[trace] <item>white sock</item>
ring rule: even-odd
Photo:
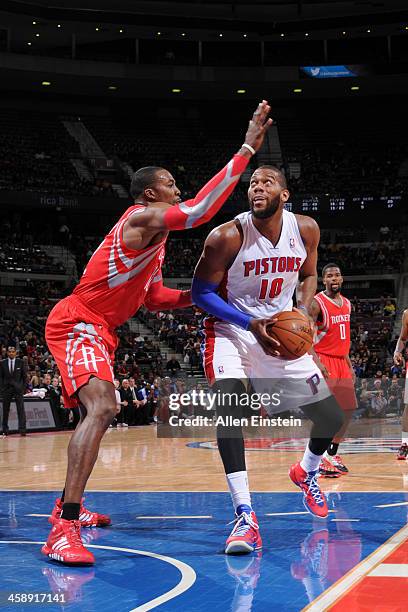
[[[235,511],[239,505],[245,504],[251,507],[251,498],[249,490],[247,471],[241,471],[232,473],[226,475],[228,486],[231,494],[232,500],[234,507]]]
[[[408,444],[408,432],[402,431],[402,443]]]
[[[310,451],[308,444],[305,450],[304,455],[300,463],[301,467],[307,472],[309,472],[317,470],[321,461],[322,455],[316,455]]]

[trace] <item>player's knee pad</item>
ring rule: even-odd
[[[343,425],[345,417],[344,413],[333,396],[329,396],[328,398],[312,404],[301,406],[303,413],[314,423],[311,432],[311,438],[328,438],[332,439],[335,434],[340,430]]]

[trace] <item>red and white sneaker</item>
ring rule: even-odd
[[[399,449],[396,458],[398,460],[404,460],[408,458],[408,445],[405,443],[403,443]]]
[[[226,540],[225,553],[227,554],[246,553],[253,552],[262,548],[262,541],[256,516],[249,506],[243,505],[237,507],[236,517],[233,522],[235,523],[230,535]]]
[[[328,515],[328,509],[326,499],[317,482],[317,479],[319,475],[319,470],[307,472],[302,468],[299,460],[296,464],[292,465],[289,472],[289,476],[294,484],[301,488],[304,494],[303,503],[306,509],[312,514],[320,518],[326,518]]]
[[[46,544],[42,547],[41,552],[49,558],[60,562],[67,565],[93,565],[95,561],[94,555],[84,547],[81,538],[81,527],[79,521],[72,520],[58,519],[54,524],[48,537]]]
[[[328,460],[324,457],[323,456],[320,464],[319,467],[319,472],[320,476],[328,478],[337,478],[341,476],[341,472]]]
[[[343,462],[343,461],[340,455],[334,455],[336,456],[332,456],[330,460],[329,460],[336,469],[343,475],[348,473],[349,471],[348,469]]]
[[[111,518],[107,515],[102,514],[95,512],[93,512],[84,507],[83,503],[84,501],[84,497],[81,501],[79,520],[81,527],[105,527],[111,525]],[[51,515],[48,520],[52,525],[61,518],[61,515],[63,504],[59,498],[57,498]]]

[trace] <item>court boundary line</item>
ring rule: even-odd
[[[361,581],[375,568],[381,564],[385,558],[389,556],[395,549],[405,541],[408,536],[408,525],[405,525],[396,532],[382,544],[363,560],[327,589],[312,602],[302,609],[301,612],[320,612],[329,610],[331,606],[339,601]]]
[[[149,601],[129,610],[129,612],[147,612],[160,605],[177,597],[192,587],[196,580],[197,576],[193,568],[186,563],[177,559],[149,551],[145,551],[136,549],[104,545],[96,545],[88,544],[88,548],[92,548],[132,553],[136,555],[145,556],[160,560],[174,566],[181,573],[181,578],[175,587]],[[18,541],[0,540],[0,544],[28,544],[43,545],[45,541]]]
[[[131,490],[93,489],[86,489],[84,494],[91,493],[224,493],[229,495],[229,492],[225,490]],[[382,493],[384,494],[403,493],[407,494],[407,489],[402,490],[388,490],[346,491],[338,491],[339,493],[344,494]],[[37,493],[41,492],[50,493],[61,493],[62,489],[61,488],[55,489],[4,489],[0,488],[0,492],[28,492]],[[264,494],[275,493],[287,493],[299,495],[299,491],[291,491],[283,490],[269,491],[251,490],[251,494],[258,493]],[[324,493],[332,493],[333,491],[328,490]]]

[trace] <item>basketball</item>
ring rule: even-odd
[[[269,335],[280,343],[279,352],[281,357],[287,359],[296,359],[308,352],[312,345],[313,341],[313,332],[309,318],[298,311],[282,312],[276,315],[277,322],[272,324],[267,327],[267,331]]]

